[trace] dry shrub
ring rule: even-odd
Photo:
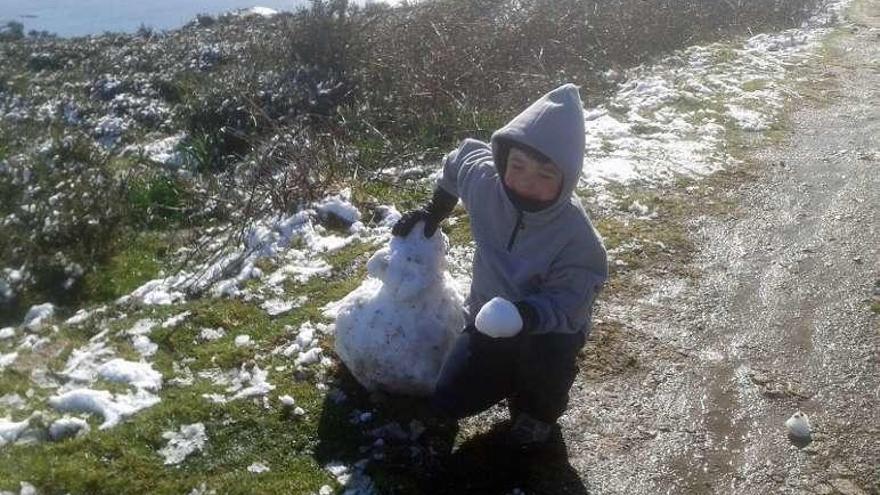
[[[353,97],[362,117],[382,132],[403,137],[419,136],[426,127],[448,139],[467,127],[472,115],[482,113],[487,123],[500,123],[510,117],[510,113],[561,82],[574,82],[586,87],[588,97],[609,88],[602,75],[607,69],[627,67],[679,48],[733,34],[797,25],[819,0],[436,0],[390,9],[347,9],[331,27],[349,30],[343,35],[336,34],[327,46],[336,47],[336,53],[351,54],[345,61],[332,58],[336,74],[344,73],[349,84],[357,85]]]

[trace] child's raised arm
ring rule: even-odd
[[[439,187],[462,200],[466,209],[478,195],[478,191],[484,190],[481,186],[494,184],[497,177],[497,172],[493,164],[493,157],[491,147],[487,143],[473,139],[465,139],[457,149],[447,154],[444,158],[442,166],[442,175],[438,182]]]

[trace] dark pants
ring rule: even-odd
[[[563,414],[568,402],[568,393],[578,371],[576,357],[585,340],[583,333],[522,335],[510,338],[491,338],[469,327],[456,340],[441,370],[432,399],[433,405],[443,414],[456,418],[461,418],[479,413],[505,398],[509,399],[512,410],[524,412],[542,421],[553,423]]]

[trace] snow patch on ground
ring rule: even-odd
[[[237,335],[234,340],[234,345],[237,347],[249,347],[253,344],[249,335]]]
[[[102,378],[109,381],[119,383],[126,383],[138,389],[153,391],[157,391],[161,389],[162,383],[162,375],[153,369],[151,364],[145,363],[132,362],[117,358],[105,363],[98,368],[98,375]]]
[[[201,328],[199,335],[199,340],[206,341],[213,341],[218,340],[226,335],[225,329],[221,328]]]
[[[268,370],[263,370],[256,366],[250,368],[244,364],[240,369],[234,369],[225,373],[214,370],[199,372],[199,377],[212,379],[216,385],[226,386],[225,392],[232,395],[216,394],[204,394],[205,398],[215,403],[224,403],[245,398],[264,397],[276,387],[268,382]]]
[[[86,388],[80,388],[49,398],[50,406],[62,412],[85,412],[102,416],[104,420],[99,429],[107,429],[117,425],[122,419],[131,416],[144,409],[151,407],[160,401],[159,397],[140,389],[136,393],[116,394],[116,395],[104,390],[97,390]]]
[[[261,304],[261,308],[265,310],[270,316],[277,316],[288,312],[303,305],[307,301],[307,296],[301,296],[294,300],[271,299],[265,301]]]
[[[132,345],[139,354],[143,357],[149,357],[155,354],[158,349],[158,345],[154,343],[147,337],[158,324],[155,320],[149,319],[143,319],[136,322],[133,328],[129,329],[126,333],[131,336]]]
[[[91,338],[89,343],[79,348],[73,350],[66,363],[65,368],[61,371],[60,375],[73,382],[88,383],[93,383],[98,373],[98,369],[105,359],[115,354],[113,350],[108,347],[106,340],[107,331],[105,330]]]
[[[252,473],[257,474],[261,474],[265,472],[269,472],[270,468],[264,463],[260,462],[255,462],[248,467],[247,470]]]
[[[607,183],[667,183],[680,176],[700,177],[733,165],[737,160],[723,149],[723,144],[730,131],[766,131],[776,122],[792,90],[786,80],[791,68],[805,62],[813,53],[817,43],[828,30],[818,27],[829,20],[824,12],[802,28],[754,36],[737,45],[725,42],[693,47],[677,52],[654,65],[636,67],[628,71],[626,80],[605,104],[585,110],[586,151],[581,187],[602,192]]]
[[[13,443],[19,440],[31,426],[32,417],[28,419],[18,422],[14,422],[7,418],[0,418],[0,447]]]
[[[180,324],[192,314],[191,311],[185,311],[181,313],[171,317],[164,321],[161,325],[162,329],[174,328]]]
[[[207,437],[204,425],[201,423],[195,423],[181,426],[179,432],[169,431],[163,433],[162,437],[168,441],[165,447],[159,450],[159,454],[163,456],[165,465],[175,465],[180,463],[187,457],[203,449],[207,441]]]
[[[316,207],[320,215],[327,216],[331,215],[336,217],[350,226],[360,221],[361,215],[357,208],[351,204],[351,189],[345,189],[337,195],[326,197],[316,205]]]
[[[29,330],[34,331],[38,329],[49,320],[54,317],[55,307],[51,302],[38,305],[32,306],[28,311],[23,321],[22,325]]]
[[[86,434],[91,430],[88,424],[84,419],[73,417],[65,416],[54,421],[49,428],[49,438],[54,441],[58,441],[77,436]]]
[[[145,145],[140,150],[147,158],[155,162],[171,167],[179,167],[183,165],[185,161],[184,155],[180,150],[180,144],[187,137],[185,133],[181,133],[169,137],[163,138]]]
[[[207,292],[216,297],[234,297],[242,295],[241,285],[248,280],[264,278],[263,271],[254,264],[262,258],[281,258],[284,264],[269,278],[266,289],[271,293],[281,294],[281,283],[291,276],[297,282],[302,283],[314,276],[327,275],[333,268],[320,258],[321,254],[333,252],[357,241],[372,241],[389,236],[387,227],[366,228],[357,220],[349,227],[349,235],[342,236],[331,233],[316,221],[322,215],[314,209],[306,209],[292,215],[274,217],[255,222],[245,233],[243,245],[192,271],[183,271],[172,276],[149,281],[118,301],[122,303],[136,302],[145,305],[170,305],[185,300],[188,294],[200,294]],[[360,212],[341,195],[327,197],[315,206],[349,219],[360,218]],[[223,246],[225,237],[214,239],[213,244]]]
[[[106,306],[102,306],[91,310],[79,309],[73,316],[65,320],[65,324],[72,326],[80,325],[92,317],[99,314],[106,312],[107,308]]]
[[[14,363],[18,356],[18,352],[11,352],[13,353],[4,354],[0,353],[0,371],[4,370],[7,367]]]
[[[350,466],[338,461],[331,462],[324,466],[324,469],[330,473],[343,488],[343,495],[373,495],[378,492],[373,482],[365,472],[369,460],[364,459]],[[328,492],[324,489],[324,493],[333,493],[332,489]]]

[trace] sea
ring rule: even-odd
[[[219,0],[0,0],[0,26],[12,21],[23,23],[25,31],[47,31],[63,37],[85,36],[107,32],[136,32],[142,25],[157,30],[169,30],[181,27],[199,14],[217,15],[226,12],[258,6],[280,11],[293,11],[308,5],[308,0],[255,0]]]

